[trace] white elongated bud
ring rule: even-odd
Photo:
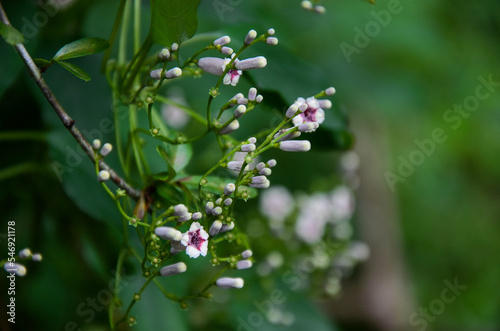
[[[205,211],[207,215],[211,214],[214,207],[214,203],[212,201],[208,201],[210,202],[207,202],[205,207]]]
[[[240,105],[237,107],[236,108],[234,112],[234,117],[237,118],[241,117],[244,113],[245,115],[246,110],[246,106],[244,105]]]
[[[234,50],[230,47],[225,46],[221,48],[221,53],[228,56],[232,55],[234,52]]]
[[[216,286],[226,289],[230,288],[241,289],[244,285],[244,280],[241,278],[222,277],[224,278],[218,278],[216,282]]]
[[[257,103],[261,103],[263,100],[263,96],[259,94],[259,96],[258,94],[255,100]]]
[[[241,98],[237,100],[237,104],[241,105],[245,105],[248,104],[248,99],[243,97],[244,98]]]
[[[212,215],[217,216],[221,214],[222,213],[222,209],[219,205],[218,207],[215,207],[212,211]]]
[[[255,144],[246,144],[241,146],[241,151],[246,152],[251,152],[255,151],[256,147]]]
[[[336,93],[336,89],[334,87],[330,87],[325,90],[326,95],[329,95],[330,96],[335,94]]]
[[[224,201],[224,205],[228,206],[231,205],[233,200],[230,198],[226,198]]]
[[[253,101],[254,101],[257,95],[257,89],[253,87],[249,89],[248,96],[248,100]]]
[[[236,268],[240,270],[244,269],[248,269],[252,267],[253,264],[252,261],[248,260],[241,260],[237,262],[236,267]]]
[[[331,101],[326,99],[321,99],[323,100],[317,100],[318,104],[319,104],[320,108],[324,109],[328,109],[332,107],[332,103]]]
[[[158,57],[158,59],[163,62],[167,61],[170,57],[170,52],[168,48],[164,48],[159,52]]]
[[[270,176],[272,174],[272,170],[269,168],[265,168],[259,171],[259,175],[268,176]]]
[[[26,258],[28,258],[32,256],[32,253],[30,249],[29,248],[25,248],[21,250],[18,254],[19,257],[23,259]]]
[[[274,37],[269,37],[266,39],[266,43],[270,45],[274,45],[273,46],[278,44],[278,38]]]
[[[256,165],[256,169],[260,171],[260,170],[264,169],[266,165],[265,164],[264,162],[260,162]]]
[[[187,213],[181,216],[177,219],[177,222],[184,222],[190,220],[192,217],[192,213]]]
[[[155,69],[150,72],[150,77],[153,79],[157,80],[161,79],[161,72],[164,70],[162,69]]]
[[[249,143],[251,144],[255,144],[257,141],[258,140],[254,137],[250,137],[248,140]]]
[[[303,123],[298,126],[298,130],[302,132],[312,132],[316,130],[319,126],[320,125],[316,122],[307,122]]]
[[[111,152],[113,147],[112,146],[110,143],[105,143],[102,148],[101,147],[100,153],[102,156],[106,156]]]
[[[168,79],[172,79],[178,77],[182,75],[182,70],[178,67],[176,67],[169,70],[165,73],[165,78]]]
[[[303,9],[310,10],[314,7],[313,6],[312,2],[308,0],[305,0],[301,2],[301,5]]]
[[[232,194],[235,191],[236,187],[234,183],[229,183],[225,186],[224,191],[224,195],[228,196]],[[240,167],[241,169],[241,166]]]
[[[192,219],[196,221],[201,219],[202,217],[202,213],[200,212],[196,212],[192,214]]]
[[[24,265],[18,263],[6,262],[4,265],[4,270],[9,273],[14,273],[18,276],[22,277],[26,275],[27,273],[27,271]]]
[[[160,271],[161,276],[165,276],[164,277],[173,275],[185,272],[187,269],[187,267],[185,263],[184,262],[181,262],[163,267]]]
[[[267,180],[261,183],[250,183],[248,186],[255,188],[260,188],[264,189],[269,187],[270,185],[270,181],[266,179]]]
[[[297,105],[293,104],[287,109],[285,116],[288,118],[292,118],[297,112],[299,108]]]
[[[40,262],[44,259],[43,258],[42,254],[38,253],[36,253],[32,255],[32,260],[36,262]]]
[[[110,175],[109,171],[105,170],[101,170],[98,174],[98,176],[97,176],[99,181],[101,182],[109,180],[110,176]]]
[[[221,228],[220,233],[226,232],[231,230],[233,229],[235,225],[234,222],[232,222],[228,224],[223,224]]]
[[[239,128],[239,124],[238,120],[234,120],[226,126],[222,128],[219,130],[219,134],[222,135],[228,134],[233,132]]]
[[[249,249],[244,251],[241,254],[241,256],[245,259],[246,259],[250,258],[253,254],[252,250]]]
[[[283,141],[279,143],[279,148],[284,151],[295,152],[306,152],[310,150],[311,146],[310,142],[306,140],[300,140],[298,141]]]
[[[177,51],[179,47],[178,43],[174,43],[170,46],[172,47],[170,48],[172,52],[173,52]]]
[[[291,132],[283,136],[276,141],[279,142],[287,140],[290,140],[298,137],[302,134],[301,133],[300,131],[293,131],[292,132],[293,128],[286,130],[281,130],[277,133],[274,135],[274,139],[276,139],[285,133],[289,131],[291,131]]]
[[[187,207],[183,204],[179,204],[175,206],[174,207],[174,211],[173,215],[176,216],[183,216],[188,213],[188,211]]]
[[[320,5],[316,6],[315,5],[314,10],[315,12],[320,14],[324,14],[326,11],[325,7]]]
[[[227,168],[231,170],[238,171],[240,171],[243,164],[243,161],[231,161],[227,163]]]
[[[244,43],[248,45],[252,43],[255,39],[257,37],[257,33],[254,29],[250,30],[245,38],[245,39]]]
[[[240,100],[238,99],[244,98],[244,95],[241,93],[237,93],[234,97],[230,99],[230,102],[234,100],[235,101]]]
[[[308,109],[309,105],[306,103],[302,103],[299,107],[299,111],[302,112],[306,111]]]
[[[209,230],[209,234],[211,238],[212,237],[218,234],[220,231],[223,225],[221,221],[214,221],[214,222],[211,226]]]
[[[92,148],[95,150],[99,149],[101,146],[101,141],[98,139],[94,139],[96,140],[93,140],[92,144]]]
[[[223,36],[217,39],[213,42],[213,45],[216,45],[223,46],[231,42],[231,41],[230,37],[226,35],[227,36]]]
[[[267,34],[271,36],[275,34],[275,29],[271,28],[269,30],[268,28]]]
[[[267,164],[268,166],[272,168],[272,167],[276,166],[277,162],[275,159],[272,159],[268,161]]]
[[[260,184],[264,183],[268,180],[266,176],[260,175],[261,176],[256,176],[252,177],[252,183],[255,184]]]
[[[199,67],[206,72],[216,75],[222,75],[224,71],[225,64],[223,59],[215,57],[203,57],[198,60],[198,67]]]
[[[263,68],[267,65],[267,60],[265,57],[261,56],[257,56],[257,57],[250,58],[236,62],[235,67],[239,70],[249,70]]]
[[[179,241],[180,241],[182,237],[182,233],[176,229],[172,227],[170,227],[162,226],[155,229],[155,234],[162,239],[166,240]]]

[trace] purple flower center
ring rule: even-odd
[[[238,70],[234,69],[230,69],[228,72],[229,75],[231,79],[232,82],[234,78],[239,76]]]
[[[198,230],[190,232],[189,233],[189,240],[190,240],[189,244],[194,247],[201,251],[201,246],[206,240],[201,237],[200,233],[200,229],[198,229]]]
[[[315,113],[316,115],[317,108],[314,108],[308,107],[301,115],[305,122],[316,122]]]

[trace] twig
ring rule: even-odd
[[[28,70],[31,76],[35,81],[46,98],[62,122],[65,127],[71,134],[81,147],[93,163],[95,163],[94,153],[91,146],[75,125],[75,120],[71,118],[60,104],[45,81],[42,77],[40,71],[22,43],[14,44],[15,49],[22,59]],[[126,192],[131,197],[136,200],[140,197],[140,192],[132,187],[114,171],[102,160],[98,162],[100,170],[106,170],[110,173],[110,177],[115,184]],[[11,25],[9,20],[5,12],[1,2],[0,3],[0,20],[7,25]]]

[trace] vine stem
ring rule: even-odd
[[[14,44],[15,49],[20,56],[28,70],[30,75],[35,81],[43,94],[54,110],[66,129],[68,130],[93,163],[95,163],[94,153],[90,144],[83,136],[75,125],[75,120],[70,117],[61,105],[41,75],[40,71],[36,65],[28,52],[22,43]],[[99,160],[99,168],[102,170],[106,170],[110,173],[110,177],[115,184],[126,192],[131,197],[136,200],[140,197],[140,192],[131,186],[123,179],[103,161]],[[11,25],[9,20],[4,10],[2,3],[0,1],[0,20],[7,25]]]

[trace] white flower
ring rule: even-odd
[[[293,118],[293,125],[297,126],[303,123],[311,122],[315,122],[319,124],[323,123],[325,118],[325,113],[318,102],[314,97],[311,97],[306,100],[303,98],[298,98],[294,104],[299,108],[307,106],[307,108],[301,113]]]
[[[230,69],[226,74],[223,80],[223,84],[228,85],[236,86],[239,81],[239,79],[242,74],[242,70]]]
[[[192,258],[196,258],[200,256],[200,253],[202,256],[206,256],[208,248],[208,239],[209,235],[198,222],[193,222],[190,227],[189,231],[183,234],[181,241],[182,245],[186,246],[186,253]]]
[[[300,210],[295,227],[295,232],[298,238],[307,243],[317,243],[323,236],[326,223],[328,222],[331,216],[332,208],[332,203],[329,197],[324,194],[319,193],[308,197],[303,197],[299,199],[300,203]]]
[[[281,186],[276,186],[262,192],[260,200],[260,209],[261,213],[269,218],[273,222],[283,222],[286,217],[288,217],[294,208],[295,202],[292,196],[286,188]]]

